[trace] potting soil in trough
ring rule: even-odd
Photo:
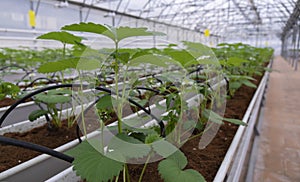
[[[223,160],[235,134],[238,126],[225,122],[220,128],[218,133],[210,144],[204,149],[198,149],[199,142],[200,138],[198,137],[187,142],[181,147],[181,151],[184,152],[188,160],[188,164],[185,169],[194,169],[200,172],[208,182],[213,181],[214,177],[216,174]],[[256,89],[244,86],[236,91],[235,95],[232,99],[228,99],[226,105],[226,111],[224,117],[238,119],[242,119],[254,94]],[[143,181],[152,182],[156,182],[163,181],[160,176],[157,170],[158,168],[158,162],[148,164],[145,173],[143,177]],[[131,178],[131,182],[136,182],[138,181],[144,165],[128,165]],[[252,82],[258,85],[262,77],[256,77],[257,81]],[[122,177],[123,173],[119,177],[119,182],[123,181]]]
[[[5,98],[1,100],[0,101],[0,108],[3,107],[5,107],[13,104],[17,101],[10,98]]]
[[[67,122],[63,122],[63,127],[56,131],[50,131],[47,129],[47,125],[35,128],[28,132],[24,133],[8,133],[4,134],[4,136],[24,141],[30,142],[41,145],[51,148],[56,148],[63,144],[64,144],[73,140],[76,138],[76,126],[70,127],[72,128],[67,128]],[[37,156],[41,154],[41,153],[26,149],[9,145],[0,144],[0,172],[1,172],[19,164]]]

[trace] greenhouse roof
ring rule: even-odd
[[[260,35],[274,34],[279,37],[281,37],[287,33],[299,20],[300,8],[300,0],[70,0],[70,2],[75,2],[80,3],[84,6],[93,6],[108,9],[114,12],[124,13],[144,18],[175,25],[203,32],[205,30],[209,30],[212,34],[222,36],[234,36],[238,33],[249,36],[256,35],[259,31]]]

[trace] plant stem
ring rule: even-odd
[[[118,126],[118,133],[122,133],[122,122],[120,118],[121,116],[122,118],[122,99],[121,101],[121,105],[119,102],[120,98],[119,100],[119,90],[118,85],[119,81],[118,83],[119,70],[118,55],[118,42],[115,42],[115,63],[116,68],[114,69],[115,73],[115,86],[116,90],[117,104],[117,110]]]
[[[125,173],[127,182],[130,182],[130,177],[128,167],[126,163],[125,162],[124,168],[125,166]]]
[[[139,178],[139,181],[137,182],[141,182],[146,169],[148,163],[151,157],[151,152],[148,156],[143,168],[141,174]]]

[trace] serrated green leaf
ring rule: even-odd
[[[175,153],[178,149],[179,148],[177,148],[172,144],[164,139],[160,139],[162,140],[156,141],[153,143],[151,145],[154,151],[158,154],[165,158],[169,157],[170,156]]]
[[[242,83],[247,86],[252,88],[256,88],[257,86],[248,80],[242,80]]]
[[[170,63],[174,63],[177,64],[176,62],[169,58],[165,56],[150,54],[145,54],[140,56],[133,58],[135,59],[130,60],[129,65],[130,66],[137,66],[141,64],[150,64],[155,65],[161,67],[168,67]]]
[[[126,38],[138,36],[162,36],[166,34],[159,32],[155,32],[147,31],[147,28],[139,28],[123,27],[119,27],[116,29],[116,33],[118,42]]]
[[[174,160],[170,159],[165,159],[159,163],[158,170],[165,182],[205,182],[205,180],[203,176],[198,172],[192,169],[182,170]]]
[[[79,145],[67,152],[67,153],[75,158],[73,162],[74,168],[73,166],[73,170],[75,170],[77,175],[81,176],[82,179],[85,179],[90,182],[97,182],[101,181],[105,182],[111,180],[116,176],[118,176],[122,169],[124,164],[120,162],[114,160],[105,156],[98,151],[86,141],[81,142]]]
[[[74,35],[70,33],[62,31],[63,32],[50,32],[42,35],[36,38],[38,39],[42,39],[55,40],[59,41],[63,43],[72,44],[76,44],[80,42],[81,42],[82,38]]]
[[[58,95],[49,95],[43,94],[39,94],[35,96],[35,99],[39,101],[47,104],[52,104],[63,103],[70,102],[71,101],[71,97],[70,96]]]
[[[210,121],[220,124],[222,124],[222,120],[235,124],[240,125],[248,125],[242,121],[241,120],[228,118],[222,117],[213,111],[208,109],[206,109],[201,113],[205,116],[203,117],[209,118]]]
[[[115,40],[115,36],[112,31],[111,31],[109,26],[105,25],[97,24],[89,22],[87,23],[82,22],[78,24],[75,24],[67,25],[61,28],[61,30],[75,31],[86,32],[100,34],[105,36],[113,40]]]
[[[160,135],[157,133],[154,133],[147,135],[145,139],[145,144],[150,144],[161,139]]]
[[[223,118],[216,113],[211,110],[207,109],[205,109],[202,111],[202,115],[206,118],[208,119],[212,122],[214,122],[218,124],[223,124],[222,120]]]
[[[112,95],[106,95],[102,97],[98,100],[98,101],[96,105],[96,108],[101,110],[104,109],[112,109],[113,107],[113,97],[110,96]]]
[[[235,66],[239,66],[243,63],[250,62],[247,60],[236,57],[230,57],[229,59],[228,57],[227,64]]]
[[[127,159],[135,159],[144,157],[148,155],[151,149],[151,147],[134,138],[123,133],[121,133],[116,135],[110,140],[110,141],[108,145],[108,150],[111,150],[123,156]]]
[[[71,68],[76,69],[79,61],[79,58],[68,58],[70,59],[65,59],[57,61],[52,62],[48,62],[43,64],[38,68],[38,72],[41,73],[53,73],[59,71],[63,71],[63,70]]]
[[[48,114],[48,111],[44,110],[35,110],[33,111],[29,114],[28,119],[31,121],[33,121],[37,119],[42,116],[45,116],[43,115]]]
[[[129,37],[142,36],[165,35],[164,34],[156,32],[151,32],[147,31],[147,28],[136,28],[124,27],[120,27],[116,28],[105,25],[90,23],[82,23],[78,24],[74,24],[65,26],[61,28],[63,30],[78,31],[94,33],[103,35],[111,39],[116,42],[118,42],[124,39]]]
[[[7,57],[2,53],[0,51],[0,59],[5,59]]]
[[[49,95],[62,95],[66,94],[71,95],[72,94],[72,90],[68,89],[59,89],[55,90],[50,90],[46,93]]]
[[[101,68],[102,63],[101,60],[88,58],[82,57],[78,62],[75,68],[78,70],[94,70],[100,68]]]
[[[139,104],[139,105],[144,106],[148,103],[148,99],[141,99],[135,97],[131,98],[131,99]],[[136,106],[134,104],[131,105]]]
[[[230,82],[229,85],[230,89],[237,89],[241,87],[242,83],[241,83],[237,81],[235,82]]]
[[[190,53],[185,50],[179,50],[168,48],[163,50],[163,54],[165,54],[169,56],[180,63],[184,68],[186,66],[184,65],[188,65],[197,64],[198,63],[195,58],[196,57],[193,57]]]

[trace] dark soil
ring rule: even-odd
[[[3,107],[5,107],[13,104],[17,101],[16,100],[9,98],[5,98],[1,100],[0,101],[0,108]]]
[[[73,140],[76,138],[76,128],[75,124],[72,128],[67,128],[67,122],[63,122],[63,127],[56,131],[50,131],[47,129],[47,125],[42,126],[34,129],[29,132],[23,133],[8,133],[4,134],[4,136],[20,140],[42,145],[51,148],[56,148],[63,144]],[[0,144],[0,172],[17,165],[28,160],[41,154],[42,153],[36,152],[31,150],[13,146],[8,145]]]
[[[204,149],[198,149],[199,137],[189,141],[182,146],[181,149],[185,154],[188,159],[187,169],[194,169],[200,172],[204,176],[207,181],[212,181],[230,145],[238,126],[226,122],[221,127],[213,141]],[[39,144],[51,148],[55,148],[76,138],[76,131],[75,126],[69,129],[67,127],[67,123],[64,122],[63,128],[56,132],[51,132],[48,130],[46,125],[35,129],[25,134],[15,133],[9,133],[4,135],[4,136]],[[0,144],[0,172],[41,154],[40,153],[17,147]],[[242,119],[243,116],[248,106],[255,91],[255,89],[243,86],[238,90],[236,91],[235,96],[227,101],[225,117],[231,118]],[[143,181],[152,182],[163,181],[160,176],[157,170],[158,162],[154,163],[148,164],[146,171],[143,178]],[[143,167],[143,165],[129,165],[129,170],[131,178],[131,181],[138,181],[140,175]],[[256,77],[257,81],[255,81],[256,85],[260,81],[261,77]],[[116,118],[111,118],[110,122]],[[120,175],[119,181],[122,177]]]

